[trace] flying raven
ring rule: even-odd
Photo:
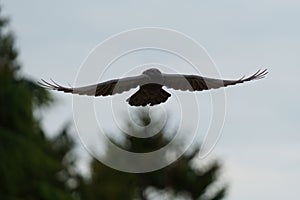
[[[155,68],[146,69],[140,76],[127,77],[119,79],[115,79],[92,85],[81,87],[65,87],[58,84],[51,79],[52,83],[46,81],[42,79],[38,83],[45,88],[74,94],[94,96],[105,96],[112,95],[128,91],[139,86],[139,90],[127,99],[127,102],[132,106],[144,106],[148,105],[153,106],[166,101],[172,95],[161,87],[171,88],[177,90],[199,91],[219,88],[259,79],[264,78],[267,73],[267,70],[259,70],[254,74],[248,77],[243,76],[242,78],[235,80],[225,80],[210,78],[194,75],[166,74],[161,72]]]

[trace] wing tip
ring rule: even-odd
[[[61,91],[68,93],[72,93],[73,92],[73,88],[71,87],[65,87],[61,85],[60,85],[51,79],[49,80],[52,82],[46,81],[44,79],[40,79],[42,80],[36,82],[42,87],[46,89]]]
[[[236,82],[241,82],[241,83],[243,82],[255,80],[258,80],[266,77],[266,76],[269,72],[268,73],[268,69],[263,69],[265,70],[260,69],[257,71],[252,75],[246,78],[244,77],[246,76],[244,76]]]

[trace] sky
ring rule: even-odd
[[[220,158],[223,162],[223,177],[230,186],[228,195],[225,199],[232,200],[296,199],[300,194],[297,186],[300,175],[300,126],[299,122],[300,106],[300,82],[298,76],[300,72],[300,27],[297,22],[300,17],[300,2],[295,0],[279,1],[266,0],[242,1],[233,0],[223,1],[162,1],[154,0],[145,2],[139,1],[91,1],[43,1],[31,0],[25,1],[5,0],[1,2],[4,14],[10,18],[11,22],[10,27],[15,33],[20,54],[19,59],[22,65],[22,73],[35,80],[52,78],[63,84],[74,83],[79,67],[92,49],[98,44],[114,34],[130,29],[142,27],[157,27],[173,29],[192,37],[204,47],[218,67],[222,77],[229,78],[238,78],[242,75],[252,73],[261,68],[268,68],[269,74],[265,79],[249,84],[230,88],[226,90],[226,118],[221,137],[213,151],[211,157]],[[53,93],[58,100],[54,107],[42,113],[45,127],[48,131],[50,137],[59,131],[62,125],[72,121],[72,97],[68,95]],[[112,75],[119,75],[117,70]]]

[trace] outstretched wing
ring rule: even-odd
[[[116,79],[96,84],[82,87],[66,87],[58,84],[52,80],[51,79],[52,83],[46,81],[42,79],[38,83],[45,88],[53,90],[62,91],[66,93],[70,93],[75,94],[93,96],[103,96],[112,95],[124,92],[137,87],[137,86],[145,84],[146,80],[145,75],[141,75],[139,76],[129,77],[120,79]]]
[[[172,88],[178,90],[200,91],[205,90],[214,89],[231,85],[233,85],[245,82],[264,78],[267,73],[268,73],[266,68],[265,70],[259,70],[254,74],[246,78],[244,76],[241,78],[237,80],[226,80],[209,78],[193,75],[189,75],[167,74],[163,74],[163,85],[164,85],[168,88]]]

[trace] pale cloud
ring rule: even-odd
[[[225,167],[223,178],[230,182],[232,190],[228,199],[234,198],[235,199],[256,199],[297,198],[297,192],[298,178],[300,174],[298,167],[300,163],[300,146],[292,146],[282,145],[277,147],[273,146],[256,146],[252,148],[244,149],[240,149],[239,152],[225,150],[227,154],[224,165]],[[223,152],[219,154],[225,154]]]

